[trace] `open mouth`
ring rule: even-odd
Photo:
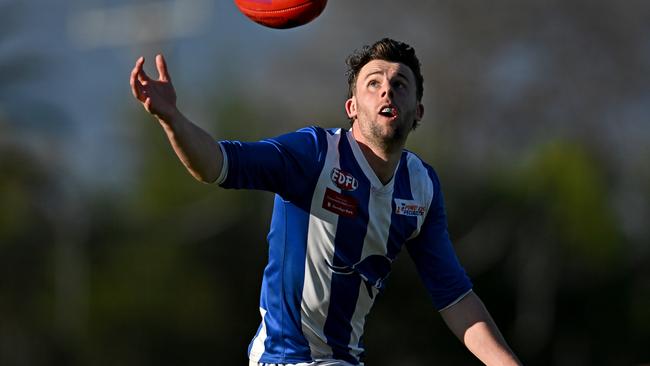
[[[385,117],[392,118],[396,117],[398,113],[397,112],[397,108],[394,107],[394,106],[388,105],[390,106],[385,106],[380,109],[379,114]]]

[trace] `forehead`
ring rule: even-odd
[[[400,75],[410,81],[416,80],[411,68],[406,65],[402,63],[383,60],[372,60],[366,64],[362,67],[359,73],[359,78],[362,79],[369,76],[377,73],[386,74],[390,76]]]

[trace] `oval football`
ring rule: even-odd
[[[242,13],[255,22],[264,26],[273,28],[282,29],[292,28],[303,25],[311,21],[320,15],[326,6],[327,0],[234,0],[236,5]]]

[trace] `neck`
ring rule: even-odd
[[[352,134],[355,139],[368,163],[382,184],[387,184],[392,178],[401,157],[404,143],[393,145],[395,146],[381,146],[365,140],[353,125]]]

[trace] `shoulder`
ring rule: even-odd
[[[303,159],[320,161],[324,159],[331,141],[335,139],[341,129],[328,129],[317,126],[307,126],[285,134],[263,140],[263,142],[271,144],[283,153],[292,155]]]
[[[326,132],[323,128],[315,126],[307,126],[309,127],[304,127],[297,130],[263,140],[263,141],[277,146],[281,146],[285,148],[301,150],[308,150],[313,147],[318,147],[326,137]]]
[[[328,137],[336,134],[338,129],[327,129],[317,126],[306,126],[295,131],[267,139],[267,141],[272,141],[285,143],[288,142],[296,141],[309,144],[317,144],[322,143],[327,140]]]
[[[431,184],[434,192],[440,191],[440,180],[436,171],[431,165],[426,162],[418,155],[410,150],[404,149],[403,158],[406,161],[411,178],[420,181],[425,184]]]

